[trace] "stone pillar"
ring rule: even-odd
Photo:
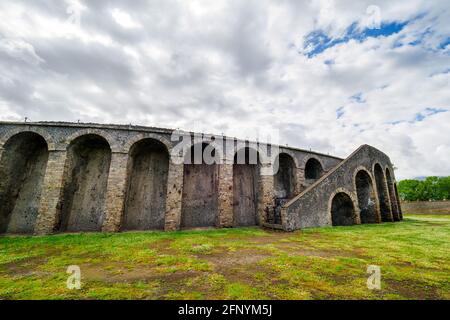
[[[44,235],[53,233],[57,222],[59,213],[57,208],[64,184],[64,178],[65,166],[67,155],[66,150],[60,151],[49,151],[49,156],[46,170],[43,182],[38,216],[35,228],[35,234],[40,235]]]
[[[295,176],[296,180],[295,189],[295,196],[301,193],[304,189],[304,187],[303,187],[305,179],[304,178],[304,169],[302,168],[295,168]]]
[[[218,205],[219,217],[219,227],[225,228],[229,228],[233,226],[233,164],[225,162],[219,165]]]
[[[184,168],[184,164],[182,159],[178,159],[175,161],[171,160],[169,164],[168,180],[167,185],[166,207],[165,222],[165,231],[176,231],[180,229],[181,221],[182,199],[183,188]]]
[[[261,225],[266,222],[267,213],[271,212],[274,208],[274,175],[267,174],[267,175],[262,174],[263,171],[267,173],[272,170],[270,164],[260,164],[259,184],[258,207],[259,220],[259,224]]]
[[[386,198],[388,210],[388,217],[389,221],[393,222],[395,221],[394,216],[394,214],[392,210],[393,209],[391,200],[391,196],[389,191],[389,187],[387,181],[385,173],[383,172],[384,191]]]
[[[116,232],[120,231],[121,220],[124,208],[125,198],[126,194],[127,178],[128,154],[113,152],[112,154],[107,186],[106,205],[106,214],[102,230],[104,232]]]

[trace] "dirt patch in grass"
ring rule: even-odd
[[[18,277],[22,277],[36,275],[45,275],[45,272],[40,272],[36,270],[36,266],[43,265],[47,262],[48,258],[39,256],[38,257],[34,257],[23,259],[19,261],[12,262],[4,264],[0,266],[0,270],[10,276]]]
[[[293,255],[308,256],[328,258],[331,257],[355,257],[364,258],[364,250],[360,249],[355,249],[351,251],[340,250],[332,249],[327,250],[302,247],[301,245],[290,243],[279,243],[275,246],[282,251],[288,253],[289,255]]]
[[[214,272],[223,275],[230,281],[240,282],[252,284],[255,282],[254,275],[259,272],[268,273],[271,271],[259,264],[262,260],[274,256],[270,253],[256,249],[243,249],[231,252],[230,251],[214,252],[213,254],[197,255],[198,259],[203,259],[212,265]]]
[[[170,246],[174,243],[174,240],[167,239],[163,239],[151,244],[149,247],[152,250],[154,250],[159,254],[173,255],[178,253],[178,251]]]
[[[161,281],[165,283],[172,283],[198,276],[203,273],[196,271],[178,271],[170,273],[163,273],[155,271],[151,266],[146,267],[144,266],[139,266],[133,269],[129,269],[121,264],[118,264],[113,267],[109,267],[106,269],[100,266],[85,265],[81,267],[83,279],[86,281],[99,281],[107,283],[133,283],[138,282]]]
[[[39,271],[39,266],[45,265],[48,261],[51,256],[61,254],[61,250],[55,249],[51,249],[46,252],[45,255],[39,255],[26,258],[11,262],[5,263],[0,266],[0,272],[11,276],[18,277],[22,277],[35,275],[44,276],[52,273]]]
[[[384,290],[382,286],[382,292],[385,293],[398,294],[403,297],[407,299],[428,300],[432,300],[441,299],[441,298],[438,292],[438,288],[430,286],[421,282],[417,281],[403,281],[389,280],[387,279],[382,281],[386,288]]]

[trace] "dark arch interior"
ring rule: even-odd
[[[403,221],[403,215],[400,202],[400,198],[398,192],[397,186],[394,182],[394,187],[397,203],[399,216],[401,221],[402,219]]]
[[[194,157],[196,153],[194,148],[199,147],[194,145],[188,153],[185,160],[192,160],[184,164],[183,192],[182,201],[182,207],[181,228],[213,227],[217,225],[218,221],[218,166],[215,164],[206,164],[203,157]],[[209,145],[203,143],[201,149],[203,153]],[[214,156],[214,152],[212,149],[211,156]]]
[[[305,166],[305,179],[308,180],[316,180],[320,178],[323,174],[323,169],[321,163],[316,159],[312,158],[307,161],[307,162]]]
[[[274,178],[275,178],[275,193],[277,198],[288,199],[292,198],[294,196],[295,182],[295,167],[296,169],[295,163],[291,156],[282,152],[278,157],[279,161],[279,169],[277,173]]]
[[[69,146],[67,158],[63,192],[60,204],[60,218],[57,229],[63,232],[67,231],[71,232],[86,231],[100,231],[103,223],[105,208],[105,203],[108,177],[111,159],[111,150],[109,145],[105,139],[96,135],[85,135],[74,140]]]
[[[167,149],[161,142],[151,139],[146,139],[137,143],[131,148],[128,169],[128,183],[124,214],[121,230],[160,230],[164,229],[168,171],[169,167],[169,155]]]
[[[257,205],[258,201],[258,197],[259,167],[257,163],[259,163],[258,155],[255,149],[247,148],[241,150],[235,155],[233,169],[233,203],[234,225],[237,226],[253,226],[258,224]]]
[[[378,195],[379,198],[380,212],[382,222],[392,221],[392,215],[390,209],[390,207],[385,178],[384,177],[383,171],[380,165],[376,164],[374,169],[375,173],[375,177]]]
[[[0,176],[2,177],[0,181],[0,233],[16,233],[29,234],[33,233],[38,214],[41,195],[42,185],[46,170],[48,158],[48,147],[44,138],[36,133],[24,132],[14,136],[5,144],[0,165]]]
[[[400,215],[398,209],[397,197],[396,196],[394,185],[390,172],[388,168],[386,168],[386,177],[388,188],[390,198],[391,202],[391,210],[394,221],[400,221]]]
[[[345,193],[342,192],[335,195],[332,201],[331,213],[332,217],[332,226],[347,226],[355,224],[355,211],[352,199]]]
[[[373,187],[373,183],[371,178],[367,172],[362,170],[356,174],[355,181],[360,212],[361,223],[375,223],[379,222],[378,219],[376,203],[376,199]]]

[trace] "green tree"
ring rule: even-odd
[[[418,199],[418,187],[421,182],[422,181],[407,179],[409,180],[404,180],[400,181],[398,185],[398,189],[399,195],[402,200],[411,201],[417,201]]]
[[[450,200],[450,177],[438,177],[432,176],[427,178],[424,180],[411,180],[411,179],[400,181],[398,185],[398,189],[401,200],[412,201],[418,201],[441,200]]]

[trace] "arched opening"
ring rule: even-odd
[[[309,182],[314,182],[314,181],[319,179],[323,174],[323,169],[321,164],[318,160],[314,158],[310,158],[306,163],[305,168],[305,179]]]
[[[159,141],[152,139],[144,139],[133,145],[130,150],[130,156],[128,166],[128,182],[126,198],[123,218],[121,230],[163,230],[165,223],[165,211],[169,162],[169,155],[166,146]]]
[[[218,168],[217,164],[207,164],[202,156],[209,144],[202,143],[200,149],[199,145],[194,145],[187,154],[185,158],[183,185],[182,205],[181,228],[215,227],[218,222]],[[214,156],[214,149],[211,153],[211,156]]]
[[[9,139],[4,146],[0,167],[0,233],[33,234],[39,211],[42,187],[47,165],[48,157],[48,147],[47,143],[43,137],[33,132],[24,132],[16,135]]]
[[[352,200],[350,196],[343,192],[340,192],[333,197],[331,208],[332,224],[334,226],[347,226],[352,225],[356,223],[356,218],[354,205]]]
[[[293,159],[289,154],[281,153],[278,158],[279,162],[279,168],[277,173],[274,178],[275,190],[275,197],[282,199],[289,199],[294,196],[295,184],[296,183],[295,176],[295,163]]]
[[[259,221],[257,212],[258,208],[258,194],[259,172],[259,156],[256,150],[250,148],[246,148],[238,151],[235,156],[233,170],[233,208],[234,224],[236,227],[243,226],[253,226],[258,225]]]
[[[386,177],[388,188],[390,199],[391,210],[394,221],[400,221],[400,215],[398,209],[397,197],[396,196],[393,181],[390,172],[390,171],[387,167],[386,170]]]
[[[60,203],[60,217],[57,228],[60,232],[96,231],[100,231],[103,224],[105,208],[105,203],[108,179],[111,160],[111,150],[109,144],[103,137],[92,134],[77,137],[69,146],[67,152],[67,158],[62,197]]]
[[[394,187],[397,203],[398,209],[400,220],[403,220],[403,215],[401,207],[400,199],[397,187],[397,185],[398,184],[394,183]]]
[[[374,168],[375,177],[378,195],[381,219],[382,222],[392,221],[392,214],[390,208],[388,193],[385,179],[383,171],[380,165],[377,163]]]
[[[365,170],[360,170],[355,177],[355,183],[357,192],[358,202],[360,213],[361,223],[377,223],[379,222],[376,203],[376,198],[371,177]]]

